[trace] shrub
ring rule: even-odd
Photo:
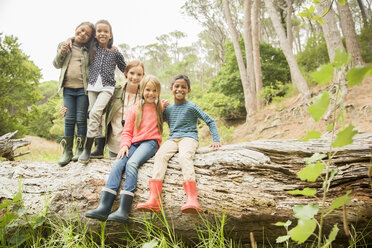
[[[368,63],[372,62],[372,22],[368,23],[370,24],[366,24],[363,28],[362,27],[361,34],[358,36],[361,48],[361,52],[363,59],[366,63]]]
[[[321,34],[314,34],[313,36],[308,39],[305,48],[302,52],[297,55],[297,61],[299,65],[303,70],[305,72],[312,72],[314,71],[321,65],[329,62],[329,59],[328,52],[325,40],[323,35]]]

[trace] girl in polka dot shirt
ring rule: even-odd
[[[79,158],[79,162],[84,163],[88,163],[90,158],[92,145],[96,136],[102,135],[102,121],[103,111],[111,98],[114,91],[116,82],[115,79],[115,71],[116,65],[123,73],[126,66],[123,55],[115,49],[112,49],[113,41],[113,37],[112,28],[109,22],[105,20],[100,20],[95,25],[95,38],[90,51],[90,59],[91,63],[89,71],[89,78],[87,92],[88,90],[89,106],[89,121],[86,140],[83,152]]]

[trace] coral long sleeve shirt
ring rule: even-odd
[[[137,104],[131,107],[128,111],[126,115],[125,122],[121,138],[120,147],[121,149],[125,144],[128,148],[134,143],[139,142],[147,140],[151,140],[153,139],[157,141],[160,147],[162,140],[162,136],[159,131],[158,128],[156,109],[156,104],[144,104],[143,107],[142,119],[141,124],[138,131],[135,124],[137,109]]]

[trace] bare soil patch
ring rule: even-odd
[[[298,101],[296,102],[297,96],[294,96],[279,103],[271,104],[252,116],[248,122],[237,126],[234,133],[234,138],[231,143],[236,143],[262,139],[298,139],[304,137],[309,130],[314,130],[322,132],[322,134],[326,134],[326,126],[330,124],[331,120],[322,120],[315,122],[308,112],[306,106],[302,106],[298,107]],[[359,85],[348,88],[348,92],[345,98],[346,114],[345,124],[351,123],[359,132],[372,132],[372,77],[368,77]],[[319,87],[312,89],[315,94],[320,91]]]

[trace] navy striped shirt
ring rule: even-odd
[[[187,100],[184,104],[172,104],[167,107],[163,113],[164,121],[168,122],[168,125],[170,129],[170,134],[168,138],[169,139],[188,137],[198,140],[197,119],[202,119],[208,126],[212,135],[213,142],[220,142],[220,140],[216,124],[213,118],[204,112],[195,104]]]

